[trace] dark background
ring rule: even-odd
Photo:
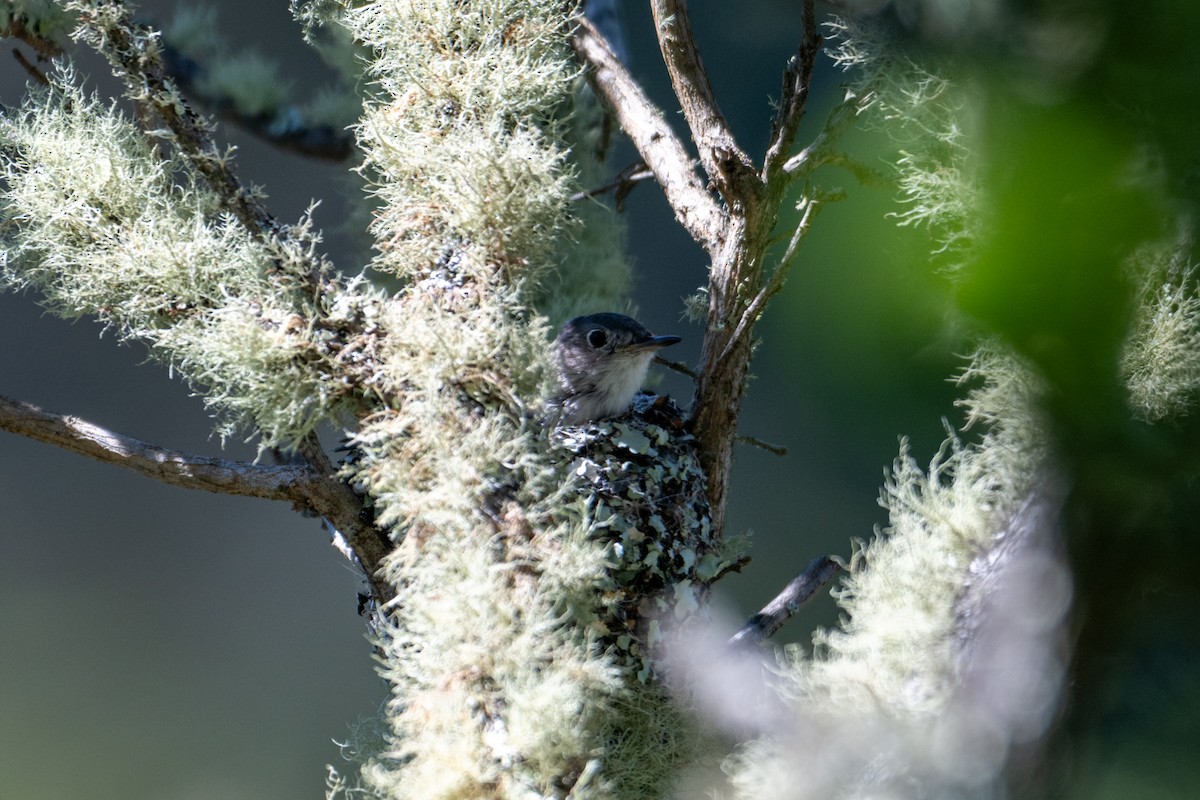
[[[337,739],[385,698],[354,603],[359,580],[316,522],[299,517],[282,504],[188,492],[6,433],[0,438],[0,798],[284,798],[321,796],[325,763],[338,763]],[[823,212],[785,290],[758,327],[761,339],[742,419],[743,433],[789,448],[785,458],[740,446],[732,484],[729,533],[752,532],[752,564],[722,583],[719,595],[736,619],[756,610],[816,554],[849,555],[852,537],[866,538],[886,519],[875,499],[902,434],[911,437],[917,459],[928,462],[944,434],[942,416],[958,419],[948,378],[961,366],[940,280],[928,270],[920,237],[898,231],[884,215],[892,208],[890,191],[860,188],[845,174],[831,173],[821,179],[849,189],[851,198]],[[136,345],[119,346],[91,320],[69,323],[42,313],[36,296],[0,295],[0,393],[171,448],[232,458],[253,458],[253,445],[216,441],[202,403]],[[716,91],[743,147],[761,157],[782,66],[800,39],[798,2],[697,3],[694,22]],[[705,283],[706,259],[674,222],[657,188],[645,183],[629,197],[626,212],[640,318],[653,330],[686,338],[670,355],[694,364],[702,332],[682,319],[682,299]],[[347,232],[340,230],[344,169],[281,153],[224,125],[220,136],[237,145],[240,177],[264,185],[276,216],[294,221],[314,197],[324,199],[315,221],[328,232],[329,252],[346,273],[361,268]],[[325,78],[282,0],[268,4],[221,1],[220,31],[235,47],[253,47],[281,61],[298,92]],[[656,100],[671,110],[670,93],[644,3],[624,4],[633,69]],[[812,137],[844,78],[822,59],[802,140]],[[784,629],[790,640],[805,642],[812,627],[835,620],[833,601],[823,598]],[[26,76],[19,63],[0,60],[0,100],[14,105]],[[106,64],[78,54],[92,85],[113,91]],[[678,374],[662,374],[660,387],[686,401],[691,387]],[[147,20],[166,20],[174,3],[143,2]],[[872,136],[861,133],[851,144],[868,163],[875,159]],[[614,170],[633,160],[627,147],[614,158]]]

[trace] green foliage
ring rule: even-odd
[[[950,267],[957,304],[982,341],[962,379],[973,386],[965,401],[967,441],[954,432],[925,472],[903,447],[883,489],[890,525],[858,548],[838,598],[845,617],[836,629],[818,632],[811,657],[794,650],[783,658],[791,723],[745,744],[726,762],[733,797],[769,796],[785,785],[794,797],[871,796],[881,793],[987,795],[1006,785],[1017,795],[1026,777],[1005,773],[1005,748],[1046,732],[1065,670],[1053,626],[1062,626],[1073,589],[1087,611],[1074,621],[1077,653],[1073,734],[1103,732],[1083,746],[1129,746],[1097,724],[1099,709],[1121,704],[1131,687],[1096,679],[1123,655],[1123,637],[1146,644],[1130,586],[1171,586],[1171,607],[1193,610],[1195,477],[1200,471],[1194,408],[1200,352],[1200,297],[1193,272],[1194,153],[1178,146],[1182,128],[1194,130],[1194,119],[1178,112],[1179,98],[1194,93],[1193,68],[1177,61],[1171,75],[1147,63],[1156,45],[1113,41],[1105,51],[1055,50],[1065,32],[1094,31],[1094,22],[1059,4],[1053,26],[1036,14],[1013,28],[1029,38],[1016,46],[999,35],[975,59],[958,56],[953,70],[929,40],[914,40],[934,56],[915,63],[913,43],[861,24],[839,23],[838,62],[855,68],[853,90],[873,99],[868,113],[895,141],[901,224],[925,226],[934,236],[933,264]],[[974,668],[972,650],[989,645],[974,624],[980,594],[991,595],[993,620],[1009,613],[1024,632]],[[1052,547],[1014,567],[1014,541],[1061,534],[1070,550],[1070,566]],[[1180,92],[1149,109],[1140,90],[1121,95],[1136,111],[1113,108],[1113,88],[1129,89],[1132,73],[1157,94],[1177,84]],[[1034,576],[1017,595],[1002,596],[990,580],[1030,567]],[[1195,650],[1190,643],[1171,642],[1155,655],[1172,664]],[[996,676],[1010,670],[1036,691],[1024,695]],[[993,78],[1009,69],[1022,71],[1020,88]],[[1142,567],[1148,547],[1171,563]],[[1189,172],[1165,175],[1162,164],[1188,165]],[[1040,502],[1051,511],[1024,528]],[[1034,53],[1023,50],[1035,34],[1046,37]],[[1139,13],[1113,3],[1117,17]],[[1171,714],[1168,700],[1154,718]],[[1030,702],[1026,718],[1013,711]]]
[[[1105,127],[1097,116],[1081,119],[1064,110],[1024,115],[1015,109],[989,127],[988,232],[970,269],[964,276],[959,296],[961,306],[1033,361],[1048,378],[1054,392],[1075,406],[1072,413],[1083,415],[1121,413],[1104,407],[1121,403],[1118,370],[1120,348],[1127,334],[1133,297],[1123,266],[1135,245],[1162,233],[1153,226],[1153,205],[1145,188],[1124,177],[1134,151],[1118,132]]]
[[[899,210],[891,214],[899,226],[926,227],[936,246],[931,254],[937,267],[956,271],[968,259],[980,225],[980,195],[977,159],[970,143],[979,133],[980,95],[943,64],[922,64],[906,56],[902,44],[877,24],[838,17],[826,26],[833,44],[829,54],[834,63],[853,75],[852,91],[865,99],[864,125],[881,131],[894,145],[894,177],[900,189],[898,200]]]

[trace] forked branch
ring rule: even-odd
[[[714,526],[723,528],[732,452],[752,347],[753,326],[770,298],[780,290],[788,269],[784,265],[764,280],[764,262],[787,187],[797,178],[785,170],[809,93],[809,84],[821,41],[817,31],[813,0],[803,1],[802,38],[798,52],[785,71],[782,95],[764,165],[756,166],[737,143],[719,107],[701,59],[690,22],[686,0],[650,0],[659,45],[678,100],[711,187],[720,193],[721,205],[700,185],[683,145],[592,26],[582,21],[573,39],[578,56],[591,70],[592,82],[659,181],[681,224],[711,257],[708,280],[708,312],[695,393],[689,419],[699,445],[701,462],[708,476],[708,494]],[[810,208],[803,227],[812,216]]]
[[[723,238],[726,223],[723,214],[696,174],[692,161],[682,142],[666,122],[661,111],[653,104],[614,53],[601,33],[587,19],[581,19],[572,38],[577,57],[590,68],[589,77],[598,95],[602,97],[662,188],[679,222],[697,242],[709,252],[714,252]]]

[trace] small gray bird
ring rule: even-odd
[[[627,411],[645,379],[649,364],[658,350],[681,341],[679,336],[655,336],[634,319],[618,313],[600,313],[572,318],[562,326],[555,343],[560,391],[554,403],[561,409],[558,424],[573,425],[623,414]]]

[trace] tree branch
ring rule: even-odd
[[[710,254],[716,250],[725,234],[726,223],[722,212],[702,184],[682,143],[664,119],[662,113],[651,101],[615,55],[605,39],[587,19],[581,19],[572,39],[577,57],[590,68],[591,83],[613,112],[618,122],[660,184],[681,225]]]
[[[344,535],[354,551],[378,599],[383,603],[393,595],[389,586],[374,576],[386,551],[386,538],[361,519],[362,502],[347,485],[338,480],[328,459],[305,456],[309,464],[271,466],[199,456],[159,447],[135,438],[115,433],[76,417],[51,413],[31,404],[0,396],[0,429],[46,443],[107,463],[117,465],[167,484],[216,493],[284,501],[324,517]]]
[[[218,493],[286,501],[304,508],[311,508],[309,499],[314,483],[322,479],[312,468],[296,465],[270,466],[198,456],[164,448],[107,430],[76,417],[52,413],[30,404],[0,395],[0,429],[59,447],[103,462],[117,465],[172,485]]]
[[[310,157],[328,161],[343,162],[354,153],[354,138],[349,128],[327,124],[315,124],[306,120],[303,109],[295,104],[287,104],[250,114],[244,111],[232,97],[210,90],[204,82],[209,70],[205,64],[180,50],[164,39],[162,45],[165,66],[180,88],[198,101],[202,106],[215,110],[220,117],[277,147]]]
[[[831,194],[814,194],[804,200],[802,216],[776,269],[742,314],[733,332],[729,337],[719,358],[722,362],[729,357],[742,338],[749,335],[769,300],[782,289],[795,258],[799,245],[806,236],[818,210],[828,201],[841,199],[841,195]]]
[[[27,59],[18,49],[14,48],[12,53],[16,61],[18,62],[31,78],[44,86],[49,84],[49,80],[43,71]]]
[[[778,173],[793,147],[799,126],[803,117],[817,55],[822,45],[822,37],[818,34],[813,0],[803,0],[801,16],[803,38],[797,53],[789,62],[784,72],[780,104],[772,125],[772,133],[769,147],[765,156],[762,176],[763,182],[769,184]]]
[[[333,529],[335,536],[339,535],[355,554],[372,588],[374,595],[380,607],[395,596],[393,585],[376,575],[392,546],[389,537],[375,525],[373,516],[353,489],[337,477],[337,471],[322,447],[316,434],[312,432],[297,449],[313,471],[323,479],[309,496],[311,507],[321,515]]]
[[[55,41],[33,31],[25,24],[26,20],[19,16],[13,16],[9,21],[8,25],[0,28],[0,38],[15,38],[21,40],[35,50],[38,60],[42,61],[62,55],[62,47]]]
[[[783,172],[796,177],[807,175],[820,166],[831,163],[846,166],[843,159],[839,158],[832,149],[832,144],[847,131],[870,100],[870,96],[864,98],[851,88],[846,88],[844,98],[832,108],[821,130],[811,143],[785,161],[781,168]]]
[[[602,185],[594,189],[581,191],[571,196],[570,201],[577,202],[599,196],[613,191],[616,209],[622,211],[622,200],[628,196],[636,184],[654,177],[653,172],[649,170],[645,163],[640,161],[620,170],[614,178]]]
[[[714,93],[701,60],[689,19],[686,0],[651,0],[650,6],[654,18],[656,34],[671,81],[697,146],[701,164],[722,195],[731,203],[742,198],[749,191],[757,192],[761,185],[751,160],[739,146],[716,101]]]
[[[776,445],[750,436],[742,435],[738,435],[735,440],[736,442],[749,445],[766,451],[778,456],[786,456],[788,452],[786,447],[781,445]]]
[[[823,588],[845,565],[835,556],[821,556],[813,561],[799,574],[773,599],[756,614],[736,633],[729,640],[730,645],[756,644],[773,635],[789,618],[793,616]]]
[[[136,23],[129,8],[116,0],[90,0],[79,3],[81,25],[78,34],[123,74],[132,98],[153,110],[173,134],[173,142],[197,174],[203,178],[252,237],[270,245],[277,270],[300,277],[310,285],[313,296],[341,288],[331,264],[316,249],[316,240],[305,232],[279,222],[267,210],[258,191],[241,183],[234,170],[229,154],[218,149],[212,135],[213,124],[188,104],[171,76],[158,35]]]

